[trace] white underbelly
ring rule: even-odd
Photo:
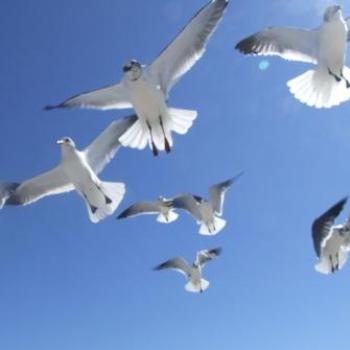
[[[201,203],[199,209],[200,209],[201,217],[202,221],[206,223],[212,223],[214,219],[213,211],[212,206],[207,202],[205,201]]]
[[[345,57],[347,40],[347,32],[346,28],[345,23],[341,21],[337,21],[336,23],[325,24],[320,34],[320,41],[319,46],[320,50],[319,55],[319,63],[326,68],[331,70],[335,74],[340,74],[343,67],[345,61]]]

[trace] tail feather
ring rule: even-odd
[[[95,187],[90,189],[82,194],[85,200],[89,215],[90,219],[93,223],[96,223],[108,216],[113,214],[119,205],[123,198],[125,193],[125,185],[122,183],[105,182],[101,182],[99,185],[100,188]]]
[[[215,235],[219,233],[226,225],[226,220],[223,219],[218,217],[215,217],[213,223],[209,225],[208,225],[205,223],[201,223],[199,233],[203,235]]]
[[[167,215],[168,216],[162,215],[164,214],[159,214],[157,218],[157,221],[161,223],[170,223],[174,221],[178,218],[178,214],[175,212],[170,210]]]
[[[295,78],[287,82],[290,92],[300,101],[311,107],[320,108],[329,108],[337,105],[350,99],[350,89],[347,88],[345,79],[338,82],[336,80],[326,69],[318,69],[316,70],[310,70]],[[343,72],[344,76],[350,78],[350,68],[344,67]]]
[[[209,286],[210,282],[202,278],[201,278],[200,283],[196,284],[195,284],[190,280],[185,286],[185,290],[189,292],[196,293],[200,293],[206,290]]]
[[[197,116],[197,111],[191,110],[178,109],[174,108],[169,108],[168,113],[169,111],[169,128],[173,131],[179,134],[186,134],[189,129],[192,125]]]
[[[119,139],[119,140],[123,146],[127,146],[132,148],[143,149],[146,147],[147,143],[149,143],[149,131],[146,124],[142,122],[139,120],[137,120]]]

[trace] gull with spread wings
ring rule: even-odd
[[[210,283],[202,277],[202,270],[205,264],[210,261],[217,257],[221,254],[222,248],[215,248],[208,250],[202,250],[197,252],[196,259],[191,266],[184,258],[180,257],[176,257],[169,260],[155,267],[154,270],[159,271],[159,270],[170,269],[176,270],[184,275],[188,281],[185,286],[185,290],[189,292],[196,293],[201,293],[208,288]]]
[[[200,226],[199,233],[203,235],[215,235],[221,231],[226,225],[226,220],[222,219],[225,194],[231,186],[239,177],[243,175],[243,171],[235,177],[220,183],[214,185],[209,188],[209,199],[207,200],[199,196],[190,194],[189,193],[176,196],[172,201],[173,208],[186,210],[190,214],[191,214]]]
[[[111,123],[88,147],[81,151],[77,149],[73,140],[68,136],[56,142],[61,146],[61,163],[53,169],[38,176],[21,183],[10,183],[8,182],[0,183],[0,209],[5,205],[27,205],[47,196],[76,190],[85,201],[91,221],[96,223],[109,215],[112,215],[123,198],[125,191],[125,185],[121,183],[106,182],[99,180],[98,175],[115,155],[120,146],[119,137],[122,134],[136,122],[137,116],[130,116]]]
[[[133,148],[144,149],[147,144],[151,147],[154,155],[158,155],[159,151],[170,152],[173,143],[172,132],[183,134],[187,133],[197,115],[196,111],[172,108],[168,107],[167,103],[169,92],[176,82],[202,57],[209,39],[221,19],[229,0],[212,0],[196,14],[179,34],[161,53],[150,66],[145,66],[136,60],[132,60],[123,66],[124,76],[120,83],[100,89],[75,96],[55,106],[47,106],[46,109],[63,108],[89,108],[102,110],[134,108],[139,120],[126,132],[119,139],[122,144]]]
[[[312,235],[315,252],[319,260],[315,266],[315,268],[318,272],[326,274],[334,273],[342,268],[345,264],[347,260],[350,247],[350,218],[343,224],[335,225],[334,223],[347,202],[347,197],[339,201],[314,221],[312,228]]]
[[[347,43],[350,39],[349,26],[350,20],[343,18],[341,6],[334,5],[327,8],[324,14],[323,23],[318,27],[312,30],[286,27],[269,27],[246,38],[239,42],[235,48],[244,54],[261,55],[276,55],[288,60],[311,63],[316,65],[316,69],[310,70],[291,80],[287,84],[291,93],[299,100],[311,107],[320,108],[330,108],[350,99],[350,69],[345,66]]]

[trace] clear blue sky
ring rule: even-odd
[[[28,207],[4,209],[0,214],[0,350],[153,350],[157,349],[282,350],[349,350],[350,266],[333,276],[324,276],[315,272],[310,227],[314,218],[350,191],[350,102],[332,110],[316,110],[303,106],[289,94],[285,82],[308,69],[307,65],[286,62],[276,58],[269,59],[269,69],[259,71],[260,58],[245,58],[233,50],[235,43],[243,37],[272,24],[317,26],[326,1],[239,0],[231,2],[225,17],[211,41],[204,57],[173,91],[169,105],[181,108],[197,109],[200,115],[187,135],[176,136],[173,153],[154,159],[150,150],[138,151],[123,148],[100,177],[105,180],[122,181],[127,184],[127,193],[120,210],[138,200],[187,191],[206,196],[208,186],[244,170],[245,174],[226,196],[225,215],[229,225],[217,237],[198,236],[198,228],[189,216],[183,215],[172,225],[159,225],[151,216],[116,222],[112,217],[97,225],[90,224],[83,201],[74,193],[44,199]],[[0,98],[2,109],[0,156],[1,162],[0,179],[22,181],[54,166],[61,155],[55,141],[62,136],[72,136],[79,147],[84,147],[114,119],[126,115],[129,111],[41,111],[43,106],[61,101],[72,94],[106,85],[120,80],[122,63],[133,57],[148,64],[206,0],[124,0],[75,0],[45,1],[3,0],[0,15]],[[222,257],[206,267],[205,277],[211,281],[211,287],[201,295],[192,295],[183,291],[184,280],[174,272],[155,273],[150,268],[166,259],[179,254],[191,260],[197,249],[223,246]],[[345,218],[350,210],[349,204],[340,218]]]

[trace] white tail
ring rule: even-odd
[[[165,149],[165,142],[164,135],[166,138],[171,148],[173,144],[172,133],[173,132],[180,134],[185,134],[192,125],[193,121],[197,116],[197,111],[169,108],[167,115],[163,116],[163,128],[158,120],[151,123],[152,136],[156,148],[161,151]],[[146,123],[142,120],[137,120],[119,139],[122,145],[134,148],[141,149],[145,148],[147,144],[151,147],[151,139],[149,129]]]
[[[327,70],[318,68],[317,70],[310,70],[295,78],[287,82],[290,91],[295,97],[295,98],[311,107],[320,108],[329,108],[337,105],[350,99],[350,90],[346,85],[346,81],[342,78],[338,83],[336,80]],[[343,71],[344,76],[350,79],[350,69],[344,66]]]
[[[119,205],[123,198],[125,193],[125,185],[122,183],[102,182],[99,184],[99,188],[95,186],[87,191],[83,194],[87,207],[90,219],[94,223],[96,223],[108,216],[113,214]]]
[[[315,270],[319,272],[324,274],[328,274],[332,273],[332,266],[329,257],[327,257],[323,256],[318,262],[315,266]],[[340,249],[338,253],[339,265],[337,270],[341,270],[345,264],[347,260],[348,256],[348,251],[344,250],[345,249]],[[336,258],[334,256],[334,262]]]
[[[215,235],[219,233],[225,226],[226,224],[226,220],[223,219],[215,216],[214,219],[213,223],[208,224],[204,223],[201,223],[199,233],[203,235]]]
[[[196,293],[200,293],[204,291],[208,288],[210,283],[206,280],[202,278],[200,281],[200,283],[194,283],[190,280],[185,286],[185,290],[189,292]]]
[[[171,210],[170,210],[166,216],[162,214],[162,213],[158,215],[157,220],[158,222],[163,223],[170,223],[174,221],[178,218],[178,214],[175,212]]]

